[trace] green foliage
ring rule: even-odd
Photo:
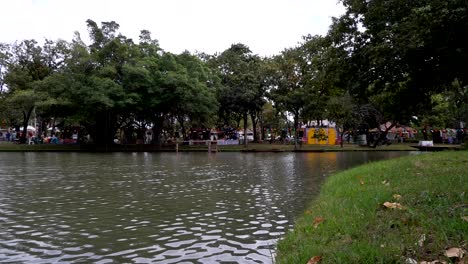
[[[259,75],[260,59],[250,51],[248,47],[242,44],[235,44],[213,59],[212,63],[219,73],[221,84],[217,95],[220,106],[219,111],[219,115],[225,125],[233,127],[238,127],[240,119],[246,117],[249,112],[258,111],[263,106],[261,81]]]
[[[329,120],[333,120],[336,124],[336,127],[341,130],[341,137],[347,131],[359,129],[365,121],[365,117],[362,112],[363,108],[356,104],[352,97],[347,93],[342,96],[337,96],[331,97],[326,106],[327,111],[326,116]],[[343,148],[343,138],[341,138],[341,145]]]
[[[11,124],[27,124],[32,112],[43,121],[60,119],[68,125],[83,125],[96,142],[111,143],[117,131],[152,129],[158,142],[162,132],[181,128],[183,135],[191,127],[239,127],[242,120],[246,129],[249,117],[257,140],[257,126],[280,129],[292,114],[295,127],[324,119],[335,121],[342,129],[357,128],[366,130],[377,127],[382,123],[409,124],[415,115],[422,121],[435,126],[456,127],[468,122],[467,98],[468,90],[468,44],[464,36],[468,34],[466,5],[457,0],[443,1],[366,1],[342,0],[347,12],[342,16],[334,19],[327,36],[306,35],[297,47],[284,50],[280,55],[262,59],[243,44],[235,44],[217,55],[164,52],[148,30],[141,30],[138,44],[119,33],[119,24],[114,21],[98,23],[91,20],[86,21],[91,44],[84,43],[76,31],[72,42],[46,40],[42,46],[32,39],[8,45],[0,43],[0,82],[1,118]],[[268,99],[274,109],[263,109]],[[24,93],[30,94],[31,98],[25,98]]]
[[[274,107],[273,106],[271,102],[268,102],[264,105],[263,110],[263,124],[266,129],[270,132],[272,137],[276,138],[274,137],[280,135],[280,131],[286,128],[286,118],[282,116],[282,113],[278,111],[278,109]]]
[[[4,102],[8,107],[2,112],[10,119],[10,124],[20,124],[22,128],[22,135],[21,142],[25,142],[26,132],[28,123],[34,112],[39,112],[48,107],[50,102],[49,97],[46,90],[42,89],[41,82],[49,76],[60,71],[67,52],[67,46],[65,42],[61,41],[54,42],[47,39],[41,48],[35,40],[26,40],[24,41],[3,47],[3,53],[7,56],[2,56],[5,69],[2,80],[9,89],[1,95]],[[17,119],[12,121],[11,118]]]
[[[5,79],[10,58],[11,55],[9,51],[9,46],[3,43],[0,43],[0,99],[4,92],[6,87],[5,86]]]
[[[468,54],[466,38],[460,37],[468,33],[467,23],[468,19],[467,5],[461,1],[454,0],[450,1],[352,1],[344,0],[343,3],[347,10],[346,14],[335,20],[329,34],[335,45],[347,52],[345,70],[349,79],[354,83],[348,86],[350,93],[369,104],[366,100],[376,96],[380,97],[376,106],[382,108],[381,113],[389,120],[395,120],[402,123],[408,122],[411,116],[422,114],[431,107],[431,95],[442,92],[445,88],[449,88],[454,80],[458,79],[461,83],[466,84]]]

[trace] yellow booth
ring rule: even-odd
[[[336,145],[337,133],[335,128],[307,128],[306,132],[307,136],[307,144],[312,144],[331,145]]]

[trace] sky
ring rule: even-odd
[[[153,39],[157,39],[164,50],[175,53],[179,53],[185,50],[192,52],[204,52],[210,54],[223,51],[235,43],[242,43],[250,47],[253,53],[265,56],[276,55],[286,48],[295,47],[305,34],[322,35],[326,34],[331,23],[331,18],[339,16],[344,13],[344,7],[336,0],[130,0],[0,0],[1,13],[0,20],[0,42],[7,43],[29,39],[35,39],[41,43],[45,38],[53,40],[62,39],[69,41],[73,38],[74,32],[78,31],[85,42],[89,43],[86,20],[91,19],[99,24],[103,21],[114,21],[118,23],[122,34],[137,41],[141,29],[148,29],[152,34]]]

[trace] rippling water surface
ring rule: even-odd
[[[294,219],[303,212],[304,208],[316,195],[323,180],[332,172],[372,160],[394,157],[407,153],[372,153],[358,152],[354,153],[266,153],[256,154],[222,153],[213,154],[199,153],[124,153],[102,154],[67,153],[0,153],[0,263],[50,263],[57,262],[90,263],[272,263],[276,241],[293,227]]]

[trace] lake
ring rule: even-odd
[[[272,263],[277,240],[293,227],[294,222],[317,195],[321,185],[331,173],[369,162],[412,154],[408,152],[332,152],[326,153],[104,153],[0,153],[0,262],[35,263],[71,262],[80,263]]]

